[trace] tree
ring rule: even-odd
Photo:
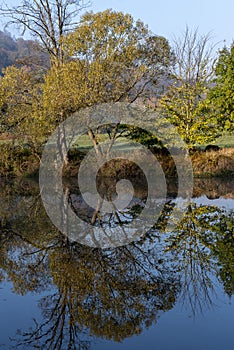
[[[172,55],[167,39],[155,35],[148,30],[147,26],[140,21],[135,22],[131,15],[109,10],[95,14],[90,12],[81,17],[80,23],[76,30],[63,38],[64,59],[66,59],[62,65],[52,67],[45,79],[43,98],[44,108],[48,113],[49,118],[55,120],[55,125],[62,122],[69,116],[83,107],[87,107],[101,103],[125,101],[133,102],[139,98],[143,98],[145,91],[149,85],[157,85],[160,76],[166,72],[170,63]],[[96,149],[97,143],[96,130],[89,130],[89,135]],[[116,137],[116,130],[112,128],[112,137]]]
[[[31,73],[31,71],[29,67],[18,68],[14,66],[9,66],[4,71],[4,76],[0,78],[0,99],[1,121],[1,127],[0,131],[2,132],[10,130],[15,133],[19,131],[16,127],[22,126],[22,122],[26,120],[32,112],[35,107],[34,105],[36,102],[38,95],[37,93],[36,82]],[[37,102],[39,103],[39,97]]]
[[[213,113],[217,119],[221,129],[227,131],[234,131],[234,45],[232,44],[230,48],[225,47],[220,51],[218,60],[215,67],[215,72],[214,87],[212,88],[208,97],[211,104]]]
[[[31,169],[33,172],[39,161],[41,150],[41,145],[45,140],[50,130],[49,120],[44,117],[44,112],[42,108],[41,97],[41,93],[43,82],[41,75],[38,76],[34,70],[29,67],[25,66],[18,68],[14,66],[10,66],[3,70],[4,75],[0,79],[0,134],[3,134],[10,139],[2,145],[0,157],[0,168],[4,167],[3,172],[7,169],[18,174]]]
[[[139,21],[135,22],[130,15],[108,10],[96,14],[91,12],[84,15],[75,31],[66,36],[63,41],[64,50],[67,60],[61,67],[53,67],[47,76],[44,91],[44,99],[47,107],[54,114],[64,114],[60,117],[61,121],[71,113],[84,107],[103,102],[114,102],[126,100],[133,102],[143,93],[147,85],[159,76],[168,67],[171,55],[167,39],[153,35],[143,23]]]
[[[205,100],[209,90],[213,73],[213,64],[212,53],[213,47],[209,44],[211,36],[207,35],[200,36],[197,30],[192,31],[187,28],[181,38],[175,39],[174,44],[175,63],[172,68],[172,76],[171,85],[162,98],[160,102],[160,110],[178,129],[181,136],[188,145],[201,144],[212,140],[216,137],[217,131],[216,119],[209,114],[210,109]]]
[[[23,33],[27,30],[38,40],[39,40],[50,55],[52,63],[58,64],[63,61],[62,37],[73,29],[78,23],[77,17],[82,10],[88,6],[89,1],[81,0],[57,0],[53,1],[49,0],[22,0],[19,5],[10,7],[6,4],[2,4],[0,7],[0,15],[9,19],[8,25],[16,25],[23,28]]]

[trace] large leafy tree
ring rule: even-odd
[[[50,35],[46,42],[42,42],[50,54],[51,60],[60,64],[53,64],[47,75],[38,84],[33,73],[26,72],[25,69],[11,68],[7,69],[1,81],[2,115],[2,126],[11,128],[20,126],[22,135],[37,136],[37,141],[43,140],[53,128],[63,121],[72,113],[83,107],[105,102],[127,101],[132,102],[145,94],[146,90],[157,83],[160,76],[166,74],[172,56],[169,45],[166,39],[155,35],[148,30],[147,26],[140,21],[135,22],[131,15],[109,10],[99,13],[88,12],[82,17],[78,26],[73,32],[68,33],[72,26],[71,22],[65,26],[63,32],[55,31],[56,40]],[[42,5],[48,16],[55,11],[55,5],[41,0],[33,5],[41,7]],[[36,35],[38,30],[34,21],[28,23],[29,30]],[[60,6],[64,5],[67,12],[70,4],[75,6],[75,2],[59,2]],[[46,19],[46,15],[38,9],[36,13]],[[97,143],[91,130],[89,135],[91,136],[93,143]],[[53,47],[53,43],[59,46],[60,54]],[[56,15],[51,17],[56,27]],[[21,128],[27,124],[28,131]],[[32,6],[31,2],[27,2],[27,6]],[[49,6],[46,11],[45,2]],[[10,12],[13,16],[16,12]],[[60,55],[62,49],[62,59]]]
[[[146,96],[148,89],[157,84],[161,76],[166,74],[172,58],[171,50],[166,39],[155,35],[140,21],[135,21],[131,15],[108,10],[97,13],[90,12],[81,17],[80,23],[76,30],[63,38],[64,62],[61,66],[53,66],[47,75],[44,87],[44,108],[47,112],[50,120],[54,120],[55,124],[62,122],[72,113],[83,107],[88,107],[100,103],[116,102],[123,101],[131,103]],[[97,130],[89,130],[89,135],[97,151]],[[112,133],[112,140],[117,136],[116,129]]]
[[[79,25],[76,30],[64,38],[63,42],[64,52],[66,56],[66,61],[61,67],[52,67],[46,78],[44,90],[44,99],[46,110],[53,115],[60,116],[60,121],[67,117],[70,113],[78,110],[82,107],[90,106],[96,103],[126,101],[132,102],[142,95],[147,87],[154,82],[169,66],[171,54],[168,42],[165,38],[153,35],[141,21],[135,22],[131,15],[107,10],[94,14],[93,12],[87,13],[82,17]]]

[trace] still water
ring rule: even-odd
[[[0,254],[0,323],[0,349],[55,349],[106,350],[141,349],[158,350],[184,349],[230,350],[234,348],[234,239],[233,224],[234,196],[232,180],[209,179],[205,180],[197,179],[194,185],[194,193],[192,201],[183,219],[173,232],[164,232],[165,223],[173,205],[173,199],[176,195],[175,181],[168,183],[167,200],[158,222],[143,238],[131,244],[113,249],[90,248],[68,240],[51,224],[42,204],[37,182],[32,180],[2,181],[0,199]],[[98,216],[95,224],[112,225],[113,231],[121,220],[130,221],[138,215],[144,205],[147,194],[147,190],[143,184],[136,183],[134,200],[130,208],[115,216],[104,217],[101,222]],[[93,218],[93,213],[88,210],[81,201],[79,192],[75,185],[64,182],[73,209],[79,216],[88,221]]]

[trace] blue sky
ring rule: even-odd
[[[200,34],[206,34],[212,31],[213,43],[220,42],[219,47],[223,47],[224,39],[229,46],[234,38],[234,0],[147,0],[92,0],[93,5],[89,8],[95,11],[101,11],[110,8],[119,11],[127,12],[133,15],[134,18],[142,20],[156,34],[165,36],[169,40],[173,38],[173,36],[178,36],[184,31],[186,24],[191,28],[198,27]],[[10,0],[6,2],[13,4],[20,3],[20,0]]]
[[[220,42],[219,46],[223,46],[224,39],[229,46],[234,38],[234,0],[159,0],[93,0],[92,8],[95,12],[110,8],[130,13],[137,19],[142,19],[144,23],[148,24],[150,29],[156,34],[165,36],[166,38],[171,39],[174,35],[177,36],[181,34],[187,25],[191,28],[198,28],[201,34],[206,34],[212,31],[213,43]]]

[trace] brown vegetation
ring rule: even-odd
[[[191,159],[193,164],[194,175],[197,177],[211,177],[234,176],[234,148],[224,148],[217,151],[212,150],[204,152],[196,152],[191,155]]]
[[[207,177],[232,177],[234,174],[234,148],[224,148],[217,151],[193,151],[190,156],[192,161],[194,173],[194,177],[202,178]],[[0,155],[0,176],[28,176],[38,174],[39,162],[38,155],[36,155],[29,149],[25,149],[3,145],[2,144]],[[98,175],[114,178],[129,177],[138,177],[142,175],[142,172],[139,167],[124,159],[118,159],[118,161],[112,161],[103,166]],[[64,167],[63,173],[65,177],[76,177],[78,174],[80,164],[84,155],[82,152],[77,152],[71,156],[68,166]],[[156,154],[157,158],[160,163],[164,173],[168,177],[176,177],[176,168],[173,158],[167,154]],[[147,176],[150,174],[144,174]]]

